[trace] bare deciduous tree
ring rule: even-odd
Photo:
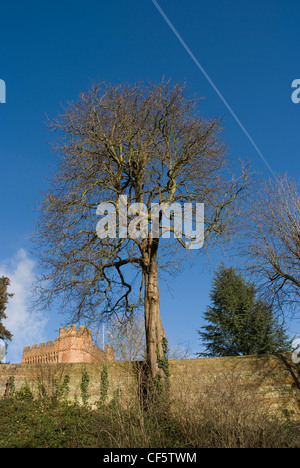
[[[100,345],[104,348],[106,340],[115,349],[115,359],[118,361],[130,362],[137,361],[141,361],[145,359],[146,344],[145,339],[145,327],[143,315],[136,313],[129,317],[119,316],[117,315],[111,318],[110,322],[101,331],[101,328],[96,329],[95,334]]]
[[[199,116],[198,100],[186,97],[184,86],[163,81],[158,84],[117,85],[95,84],[74,103],[68,104],[63,113],[50,123],[51,129],[58,132],[55,148],[61,159],[53,178],[51,187],[44,197],[40,207],[41,214],[35,236],[43,272],[40,291],[47,304],[60,295],[64,298],[63,309],[71,311],[73,320],[98,321],[120,311],[129,315],[142,303],[144,309],[148,367],[153,378],[158,371],[157,359],[163,352],[162,341],[165,336],[160,313],[158,267],[166,266],[174,257],[167,257],[167,264],[158,261],[160,255],[176,241],[161,239],[162,229],[157,236],[153,236],[150,229],[145,236],[133,238],[119,236],[99,238],[96,233],[96,209],[100,202],[111,202],[119,216],[119,197],[126,194],[128,206],[138,202],[144,204],[149,215],[153,203],[182,203],[203,202],[205,206],[205,220],[203,239],[207,244],[229,233],[248,182],[248,171],[243,168],[237,179],[228,172],[227,149],[221,138],[221,123],[219,119],[204,119]],[[176,238],[180,245],[187,246],[183,235]],[[135,273],[141,283],[135,287],[133,282]],[[134,221],[128,212],[127,222]],[[170,231],[174,233],[175,229],[171,224]]]
[[[261,290],[265,297],[274,301],[281,309],[285,306],[299,306],[300,298],[300,198],[299,183],[286,175],[282,175],[275,181],[270,179],[263,184],[262,188],[255,198],[244,228],[242,247],[242,251],[247,261],[246,268],[259,281]]]
[[[146,357],[146,350],[145,327],[144,315],[140,313],[136,313],[128,318],[117,315],[111,319],[109,323],[104,327],[96,327],[94,333],[96,337],[96,343],[105,348],[106,340],[115,349],[115,359],[118,361],[130,362],[137,361],[144,361]],[[191,355],[190,344],[180,341],[175,342],[172,340],[171,345],[168,339],[168,360],[181,359],[188,359]]]

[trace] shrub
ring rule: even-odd
[[[27,381],[25,379],[25,384],[21,388],[16,394],[16,398],[19,400],[29,402],[33,400],[33,395],[31,390],[29,386]]]

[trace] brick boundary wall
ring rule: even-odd
[[[170,386],[171,394],[175,400],[195,401],[205,393],[215,394],[219,397],[228,391],[236,394],[235,398],[240,398],[241,394],[246,393],[251,396],[257,395],[263,399],[265,405],[269,408],[282,411],[288,410],[290,414],[300,416],[300,382],[299,366],[292,363],[289,356],[285,357],[267,356],[242,356],[238,357],[211,358],[178,360],[170,361]],[[104,366],[103,362],[83,363],[31,364],[0,364],[0,398],[4,396],[9,378],[14,376],[15,388],[17,392],[27,382],[34,393],[37,392],[37,381],[50,384],[53,376],[61,383],[67,374],[70,378],[69,389],[70,387],[69,399],[74,402],[74,398],[80,399],[80,385],[83,371],[87,372],[90,378],[90,383],[88,391],[90,396],[89,403],[94,404],[99,400],[101,389],[101,373]],[[130,363],[113,362],[107,362],[109,387],[108,395],[111,400],[118,391],[129,399],[137,390],[136,379]]]

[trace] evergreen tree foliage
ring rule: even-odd
[[[10,282],[9,278],[5,277],[1,277],[0,280],[0,339],[5,340],[3,341],[11,340],[13,335],[11,333],[3,324],[3,320],[7,318],[5,312],[9,298],[13,296],[13,294],[8,293],[7,289],[10,284]]]
[[[197,354],[206,357],[268,354],[292,351],[292,340],[289,340],[286,329],[279,322],[271,305],[265,302],[257,296],[254,285],[246,282],[244,278],[231,267],[227,269],[223,264],[215,274],[210,295],[212,303],[207,309],[204,315],[207,324],[197,331],[206,347],[206,351]]]

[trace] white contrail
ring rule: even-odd
[[[174,26],[159,5],[156,0],[151,0],[161,15],[175,35],[196,65],[203,74],[214,90],[222,101],[237,123],[249,140],[256,151],[263,161],[266,166],[269,170],[276,181],[280,182],[266,159],[256,144],[253,139],[244,126],[233,110],[217,87],[212,80],[203,67],[199,62],[185,42]]]

